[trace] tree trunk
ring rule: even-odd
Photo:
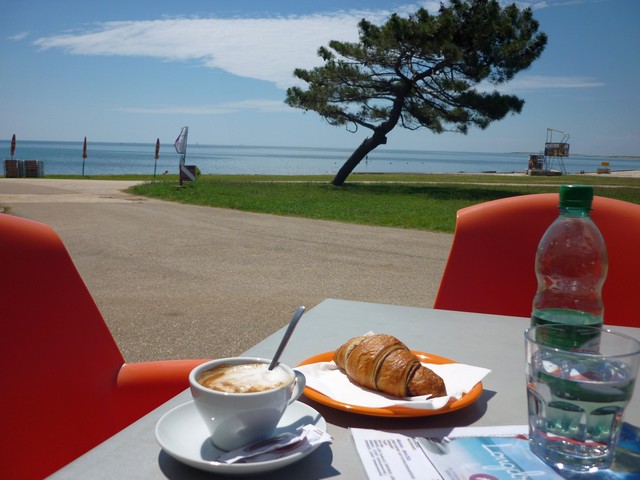
[[[367,137],[351,155],[336,174],[331,183],[336,186],[342,186],[349,175],[361,161],[363,159],[372,151],[380,145],[388,143],[385,135],[375,131],[372,137]]]

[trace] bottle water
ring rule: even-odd
[[[541,239],[536,253],[535,270],[538,283],[538,289],[533,301],[531,326],[550,324],[558,324],[571,326],[571,335],[564,334],[562,338],[546,339],[558,347],[570,349],[584,349],[589,350],[597,347],[597,339],[593,338],[593,333],[581,332],[580,327],[601,327],[603,323],[604,307],[601,294],[608,267],[608,257],[603,237],[590,216],[593,197],[593,188],[589,186],[575,185],[563,185],[560,189],[559,216],[550,226]]]

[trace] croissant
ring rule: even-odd
[[[429,369],[421,365],[420,361],[407,347],[404,343],[392,336],[384,334],[377,334],[352,338],[334,352],[334,361],[346,374],[352,381],[361,386],[399,397],[407,397],[432,394],[433,397],[446,396],[446,389],[442,378]]]

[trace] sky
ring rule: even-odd
[[[6,0],[0,18],[0,149],[4,152],[12,135],[25,140],[75,141],[87,136],[89,141],[106,142],[173,143],[182,126],[189,126],[189,143],[235,145],[355,148],[371,131],[362,128],[356,132],[328,125],[318,114],[288,107],[284,102],[287,86],[304,85],[292,75],[295,68],[312,68],[322,64],[316,50],[331,40],[358,41],[357,23],[363,18],[381,24],[393,12],[406,16],[421,6],[435,13],[440,2],[400,0],[110,0]],[[526,100],[522,112],[497,121],[484,130],[472,128],[467,135],[449,132],[438,135],[425,128],[412,132],[398,127],[389,134],[386,148],[420,150],[499,152],[541,152],[547,139],[559,142],[567,132],[572,153],[599,155],[640,155],[640,54],[640,0],[516,0],[517,5],[532,8],[542,31],[548,35],[548,45],[539,60],[499,89]]]

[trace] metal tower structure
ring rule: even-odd
[[[569,133],[549,128],[547,128],[547,133],[544,153],[545,161],[544,159],[545,170],[549,172],[553,170],[554,165],[557,164],[559,171],[563,174],[567,174],[563,159],[563,158],[569,156],[569,143],[567,143],[569,138]],[[554,133],[563,135],[559,142],[553,140],[553,135]]]

